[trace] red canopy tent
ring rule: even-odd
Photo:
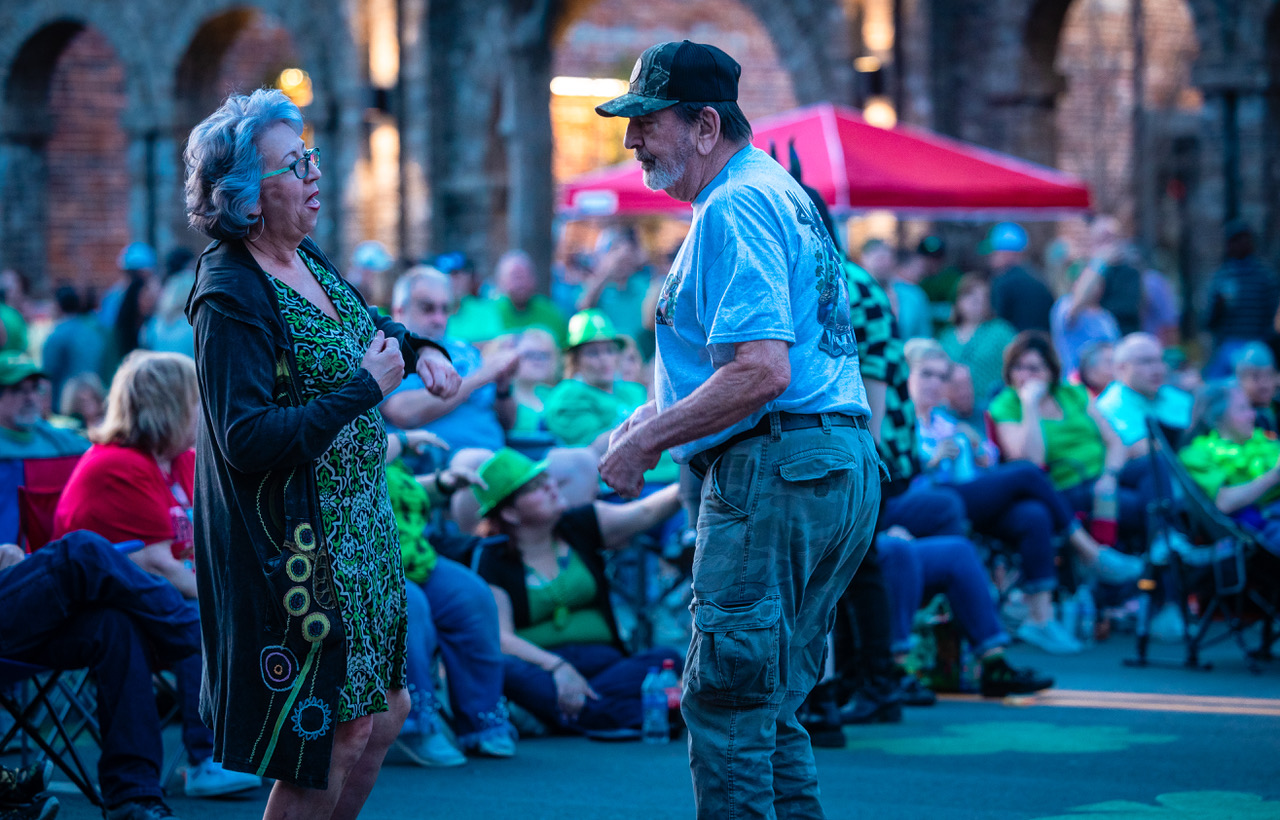
[[[887,129],[868,124],[856,110],[821,102],[761,120],[753,125],[755,145],[766,150],[774,143],[784,164],[791,139],[801,162],[804,182],[817,189],[836,214],[878,209],[939,218],[1053,218],[1065,213],[1078,213],[1091,207],[1086,185],[1072,175],[905,125]],[[566,218],[647,213],[687,215],[691,206],[644,187],[639,163],[631,161],[580,176],[563,185],[557,209]]]

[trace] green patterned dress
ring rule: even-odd
[[[375,407],[347,424],[315,466],[322,520],[332,560],[334,582],[346,633],[346,681],[340,695],[339,720],[344,721],[387,710],[386,691],[404,686],[406,650],[406,603],[398,534],[390,502],[385,471],[386,435],[381,415]],[[349,288],[321,265],[299,252],[335,307],[341,321],[335,321],[284,283],[271,277],[281,309],[291,333],[304,401],[311,401],[341,388],[355,376],[376,331],[370,316]]]

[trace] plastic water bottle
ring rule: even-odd
[[[675,662],[671,658],[663,661],[659,680],[666,697],[669,735],[678,733],[679,727],[684,726],[680,707],[682,694],[680,677],[675,670]]]
[[[1078,601],[1079,623],[1079,636],[1081,643],[1087,645],[1092,643],[1096,634],[1097,612],[1095,601],[1089,587],[1081,585],[1075,596]]]
[[[667,695],[662,683],[661,674],[657,667],[651,667],[642,684],[642,712],[643,720],[642,739],[646,744],[664,744],[669,742],[669,725]]]

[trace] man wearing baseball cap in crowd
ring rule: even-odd
[[[23,354],[8,351],[0,353],[0,543],[18,542],[19,516],[18,488],[24,483],[24,461],[31,459],[50,458],[82,454],[89,446],[89,442],[70,431],[54,427],[43,420],[44,393],[48,388],[48,379],[31,358]]]
[[[982,246],[987,254],[991,280],[991,300],[993,313],[1011,323],[1018,332],[1030,330],[1050,331],[1050,314],[1055,300],[1049,288],[1024,265],[1024,256],[1029,241],[1026,232],[1018,223],[1002,222],[992,228]]]
[[[656,309],[657,401],[644,405],[616,430],[600,466],[603,479],[623,496],[635,496],[664,448],[689,467],[702,485],[693,574],[693,640],[689,651],[683,700],[698,818],[822,817],[813,752],[795,713],[823,672],[824,645],[836,603],[869,546],[879,501],[882,467],[868,428],[869,406],[859,370],[840,258],[807,194],[775,160],[750,145],[751,129],[736,102],[741,67],[719,48],[685,41],[654,45],[636,62],[628,93],[596,108],[599,115],[629,117],[624,144],[640,160],[646,186],[693,204],[693,223],[666,279]]]

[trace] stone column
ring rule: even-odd
[[[144,241],[152,245],[161,256],[177,243],[174,227],[185,222],[181,185],[183,170],[174,164],[177,151],[170,112],[155,110],[138,110],[124,118],[123,127],[128,137],[127,159],[130,173],[129,228],[131,241]]]

